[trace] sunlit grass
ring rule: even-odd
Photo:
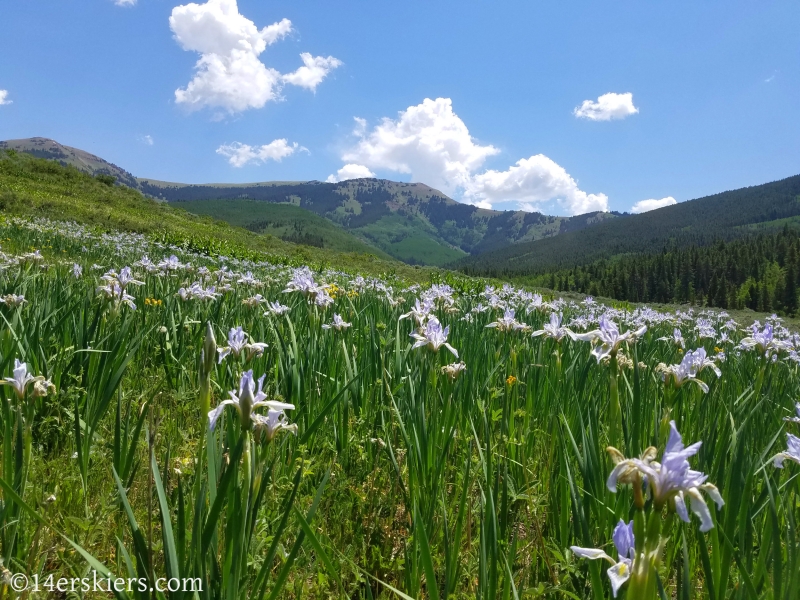
[[[797,464],[790,459],[778,470],[771,459],[785,450],[798,395],[797,337],[772,319],[774,338],[741,343],[753,333],[721,313],[628,311],[593,303],[546,298],[512,287],[484,290],[477,280],[461,279],[421,286],[389,277],[378,280],[333,270],[294,270],[284,265],[196,253],[131,234],[101,235],[73,224],[6,220],[0,227],[0,296],[25,296],[0,305],[0,375],[10,378],[17,359],[34,378],[18,395],[14,386],[2,386],[2,499],[0,542],[4,568],[28,574],[78,576],[95,567],[126,577],[201,577],[207,598],[387,597],[438,598],[611,597],[605,565],[578,559],[570,547],[600,548],[617,561],[611,542],[616,525],[650,516],[649,551],[658,548],[648,575],[621,584],[628,597],[792,598],[800,585]],[[641,457],[651,445],[663,456],[672,420],[686,442],[703,442],[688,462],[718,488],[725,506],[709,504],[711,528],[676,518],[674,501],[625,481],[609,490],[608,478],[619,458]],[[716,367],[687,374],[674,366],[700,347]],[[220,409],[212,431],[208,414],[232,396],[238,401]],[[249,410],[260,390],[271,403]]]

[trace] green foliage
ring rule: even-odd
[[[0,141],[0,150],[5,150],[12,156],[16,156],[18,152],[53,161],[65,166],[69,165],[83,172],[93,176],[101,175],[113,177],[113,181],[109,180],[111,185],[115,182],[134,188],[139,187],[136,178],[125,170],[109,162],[82,150],[65,146],[49,139],[38,137],[34,138]]]
[[[228,200],[200,200],[189,202],[175,202],[174,206],[182,208],[194,214],[205,215],[224,221],[231,225],[244,228],[259,234],[268,234],[286,241],[342,252],[371,253],[381,258],[390,259],[388,255],[375,247],[371,246],[334,223],[307,210],[290,204],[279,204],[260,201],[232,199]]]
[[[100,174],[93,176],[96,180],[110,187],[115,185],[117,179],[112,175]]]
[[[528,283],[562,291],[570,291],[634,302],[653,302],[669,304],[691,304],[729,309],[749,309],[760,312],[776,312],[783,315],[796,316],[798,308],[798,281],[800,273],[800,232],[787,228],[776,233],[765,233],[726,243],[722,241],[710,246],[670,247],[658,255],[634,254],[523,279]]]
[[[711,245],[720,240],[726,241],[749,234],[754,226],[759,226],[800,215],[800,175],[779,181],[722,193],[641,214],[618,219],[610,219],[576,232],[567,232],[560,235],[532,242],[520,244],[466,259],[461,264],[462,270],[467,274],[498,277],[541,275],[631,253],[656,254],[667,248]]]
[[[376,221],[360,227],[357,231],[378,246],[384,248],[396,258],[408,264],[444,265],[453,262],[465,254],[461,251],[452,247],[442,240],[430,226],[418,217],[412,215],[404,217],[398,214],[388,214]]]
[[[34,397],[32,385],[21,400],[9,386],[0,387],[1,478],[0,547],[5,568],[33,576],[78,577],[89,568],[124,577],[200,577],[205,591],[199,598],[523,598],[528,597],[611,598],[602,566],[577,561],[569,546],[606,547],[616,522],[631,519],[634,503],[630,488],[609,492],[605,481],[613,464],[604,450],[612,442],[629,458],[666,442],[664,422],[674,418],[687,443],[704,442],[690,464],[718,485],[726,506],[712,515],[716,527],[706,534],[675,519],[663,522],[664,546],[657,575],[666,597],[790,599],[800,583],[798,467],[788,459],[782,472],[768,460],[784,447],[784,428],[800,390],[798,367],[783,350],[775,363],[759,351],[735,353],[730,342],[719,380],[707,370],[701,374],[709,389],[666,386],[655,365],[681,361],[681,350],[658,338],[671,335],[675,323],[656,319],[641,340],[621,347],[615,360],[597,362],[585,341],[533,338],[528,331],[486,328],[501,313],[472,311],[485,282],[442,273],[436,282],[457,288],[452,307],[442,301],[434,308],[467,369],[453,379],[441,368],[455,360],[447,349],[410,348],[415,322],[400,318],[414,299],[394,278],[392,296],[329,270],[312,273],[328,285],[334,304],[324,310],[300,293],[284,293],[291,272],[286,268],[223,261],[234,270],[251,268],[262,284],[241,284],[213,258],[124,234],[104,238],[73,226],[9,221],[0,224],[6,267],[0,274],[0,294],[25,294],[27,304],[0,303],[0,376],[9,378],[15,357],[26,362],[30,373],[49,378],[58,390]],[[299,431],[271,439],[247,427],[235,408],[227,406],[211,434],[206,411],[239,390],[240,375],[248,368],[265,377],[262,388],[269,398],[295,405],[288,415]],[[97,292],[104,269],[91,268],[96,263],[117,269],[130,264],[143,284],[127,286],[138,307],[116,306]],[[205,328],[208,321],[221,347],[230,328],[242,326],[249,342],[266,342],[263,353],[218,359]],[[182,300],[178,290],[200,275],[208,267],[208,284],[227,277],[231,289],[210,300]],[[34,424],[58,410],[70,413],[65,442],[46,445]],[[146,253],[156,262],[173,251],[191,268],[151,271],[134,263]],[[255,292],[291,307],[285,316],[265,315],[265,306],[251,302]],[[516,315],[537,331],[549,320],[549,310],[524,311],[522,303]],[[696,337],[692,322],[683,325],[687,343],[713,354],[717,340]],[[565,322],[588,313],[584,305],[562,304]],[[335,312],[353,325],[340,331],[323,329]],[[72,272],[75,261],[84,267],[80,278]],[[144,600],[148,593],[118,595]]]

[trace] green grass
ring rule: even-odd
[[[122,223],[136,197],[34,162],[11,167],[0,160],[0,199],[27,219],[0,218],[3,268],[0,273],[0,377],[11,378],[16,359],[53,384],[43,398],[30,381],[21,394],[0,386],[0,555],[4,569],[30,577],[80,577],[89,567],[121,577],[200,577],[205,589],[200,598],[288,598],[426,599],[611,598],[605,564],[577,559],[570,546],[603,548],[616,559],[610,539],[618,520],[634,521],[636,540],[654,566],[625,584],[627,599],[655,600],[658,582],[666,598],[793,600],[800,585],[800,466],[788,460],[782,471],[770,459],[786,448],[786,432],[800,433],[789,417],[800,394],[800,369],[787,350],[737,351],[736,345],[748,332],[725,329],[727,315],[705,314],[718,337],[699,337],[695,320],[626,309],[609,313],[623,332],[647,323],[649,330],[604,361],[595,360],[589,343],[565,336],[560,342],[531,335],[530,330],[490,328],[507,306],[534,331],[549,321],[551,307],[528,310],[531,299],[517,290],[498,290],[500,310],[472,310],[489,302],[478,279],[443,277],[454,289],[438,288],[431,313],[448,328],[447,340],[459,354],[411,345],[419,324],[401,317],[429,287],[409,289],[395,276],[375,286],[341,272],[343,263],[305,273],[328,290],[333,304],[323,309],[310,294],[284,292],[295,273],[288,267],[197,252],[178,238],[180,228],[203,222],[212,231],[252,234],[166,208],[139,217],[128,230],[101,236],[93,202],[106,202],[109,217]],[[650,444],[663,453],[672,419],[688,444],[703,441],[689,463],[718,487],[725,506],[711,509],[712,530],[699,532],[697,516],[684,524],[673,515],[674,499],[640,502],[630,480],[609,491],[606,480],[614,465],[605,449],[612,444],[626,457],[639,457]],[[220,404],[233,392],[247,402],[239,384],[250,369],[268,398],[292,404],[279,424],[297,426],[296,435],[254,427],[251,412]],[[678,364],[687,351],[666,340],[676,326],[682,329],[688,349],[703,348],[716,359],[720,378],[707,369],[697,375],[708,387],[666,383],[658,364]],[[102,274],[128,265],[141,284],[127,284],[136,309],[104,297]],[[566,322],[583,317],[590,329],[607,309],[565,300],[555,305]],[[235,327],[243,327],[250,348],[216,359]],[[174,252],[184,266],[159,270],[136,264],[145,253],[156,262]],[[175,247],[165,247],[154,235],[158,218],[173,228]],[[208,300],[181,298],[194,281],[217,292]],[[49,209],[61,218],[80,217],[93,228],[61,221],[31,220]],[[285,315],[266,314],[262,299],[288,305]],[[462,359],[467,369],[452,379],[442,367]],[[223,407],[216,429],[209,431],[208,409]],[[351,326],[326,330],[336,313]],[[3,577],[0,597],[14,597]],[[119,597],[150,600],[146,591]],[[11,294],[24,295],[27,302],[15,307]],[[241,278],[250,269],[257,283]]]
[[[750,224],[739,227],[738,229],[751,231],[753,232],[772,231],[776,231],[788,226],[794,228],[800,226],[800,215],[790,217],[757,223]]]
[[[235,226],[244,228],[257,233],[268,234],[287,241],[306,240],[321,248],[342,252],[371,253],[381,258],[391,260],[390,256],[381,250],[372,246],[328,220],[309,211],[290,204],[281,204],[250,200],[195,200],[197,201],[175,202],[170,205],[195,214],[209,216]]]
[[[451,247],[444,242],[436,240],[437,234],[418,218],[394,214],[382,217],[377,221],[353,230],[365,237],[392,256],[404,262],[411,263],[443,266],[466,256],[465,252]]]
[[[208,216],[200,216],[145,197],[137,191],[124,186],[109,186],[74,168],[21,153],[0,152],[0,210],[5,214],[73,221],[107,230],[114,229],[146,234],[153,238],[172,243],[180,242],[185,247],[213,254],[269,258],[278,262],[325,264],[338,264],[370,274],[396,273],[409,279],[424,280],[434,271],[407,266],[371,249],[343,250],[305,246],[286,242],[273,235],[255,233],[240,227],[235,227]]]
[[[579,560],[567,549],[573,545],[610,549],[611,532],[618,521],[640,518],[629,486],[610,492],[605,481],[613,465],[603,449],[612,443],[626,456],[637,456],[651,444],[664,451],[668,420],[674,419],[686,442],[704,441],[690,463],[719,487],[726,506],[712,512],[715,527],[706,534],[671,517],[656,520],[665,537],[657,571],[668,598],[711,598],[790,600],[799,583],[797,522],[800,512],[797,464],[775,470],[769,458],[785,448],[785,423],[800,392],[798,368],[783,351],[775,363],[754,351],[737,354],[728,341],[720,379],[705,370],[706,395],[697,386],[667,387],[655,366],[680,362],[681,350],[658,338],[672,334],[673,322],[654,323],[640,341],[619,348],[632,362],[596,362],[586,341],[536,339],[524,331],[486,329],[502,312],[479,312],[462,320],[482,298],[478,281],[461,280],[450,307],[441,301],[435,309],[467,369],[453,381],[440,369],[455,360],[447,349],[410,348],[414,322],[399,319],[419,292],[402,291],[399,280],[387,281],[407,302],[393,307],[385,292],[364,287],[334,272],[313,272],[316,281],[332,284],[333,305],[323,310],[299,293],[284,293],[291,271],[229,262],[234,272],[252,268],[261,284],[237,284],[238,274],[217,273],[218,259],[176,251],[193,269],[158,274],[133,266],[142,286],[129,285],[138,310],[104,301],[96,291],[103,269],[92,269],[94,262],[120,270],[146,253],[157,262],[166,251],[144,238],[122,234],[106,240],[64,224],[6,221],[0,227],[8,267],[0,273],[0,294],[24,294],[28,302],[19,307],[0,304],[0,376],[10,377],[15,358],[26,362],[31,374],[47,376],[55,385],[46,398],[17,397],[10,386],[0,388],[2,451],[0,547],[6,568],[32,576],[80,576],[92,556],[117,577],[201,577],[210,598],[396,598],[395,588],[412,598],[611,598],[604,565]],[[227,406],[213,433],[207,433],[207,412],[239,388],[241,374],[249,369],[266,376],[262,387],[269,397],[293,404],[286,417],[299,430],[270,439],[246,426],[234,408]],[[251,341],[267,343],[262,355],[217,359],[205,329],[208,322],[222,347],[230,329],[241,325]],[[231,290],[211,300],[181,300],[177,291],[199,276],[201,265],[212,269],[208,284],[227,276]],[[243,302],[257,293],[290,306],[287,316],[264,316],[264,308]],[[548,320],[549,310],[527,311],[509,295],[519,319],[538,330]],[[716,340],[697,337],[692,320],[681,325],[690,348],[702,346],[713,356]],[[592,312],[575,303],[560,306],[566,320]],[[353,326],[341,331],[323,329],[336,312]],[[632,328],[634,316],[619,312],[614,316],[623,331]],[[655,592],[637,596],[628,582],[628,598],[656,598]],[[82,277],[72,275],[73,261],[84,266]],[[33,247],[42,251],[43,260],[25,256]],[[711,316],[718,330],[726,319]]]

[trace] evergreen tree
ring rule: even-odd
[[[798,307],[797,286],[797,243],[790,245],[787,253],[786,268],[783,305],[784,303],[784,309],[788,315],[795,315]]]

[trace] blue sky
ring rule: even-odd
[[[63,0],[3,3],[0,38],[0,139],[43,136],[95,153],[142,177],[183,182],[230,182],[325,179],[370,174],[397,180],[424,181],[463,201],[498,208],[523,208],[566,215],[593,209],[629,210],[638,202],[640,209],[800,174],[800,35],[800,5],[796,2],[502,2],[282,2],[214,0],[193,5],[176,0]]]

